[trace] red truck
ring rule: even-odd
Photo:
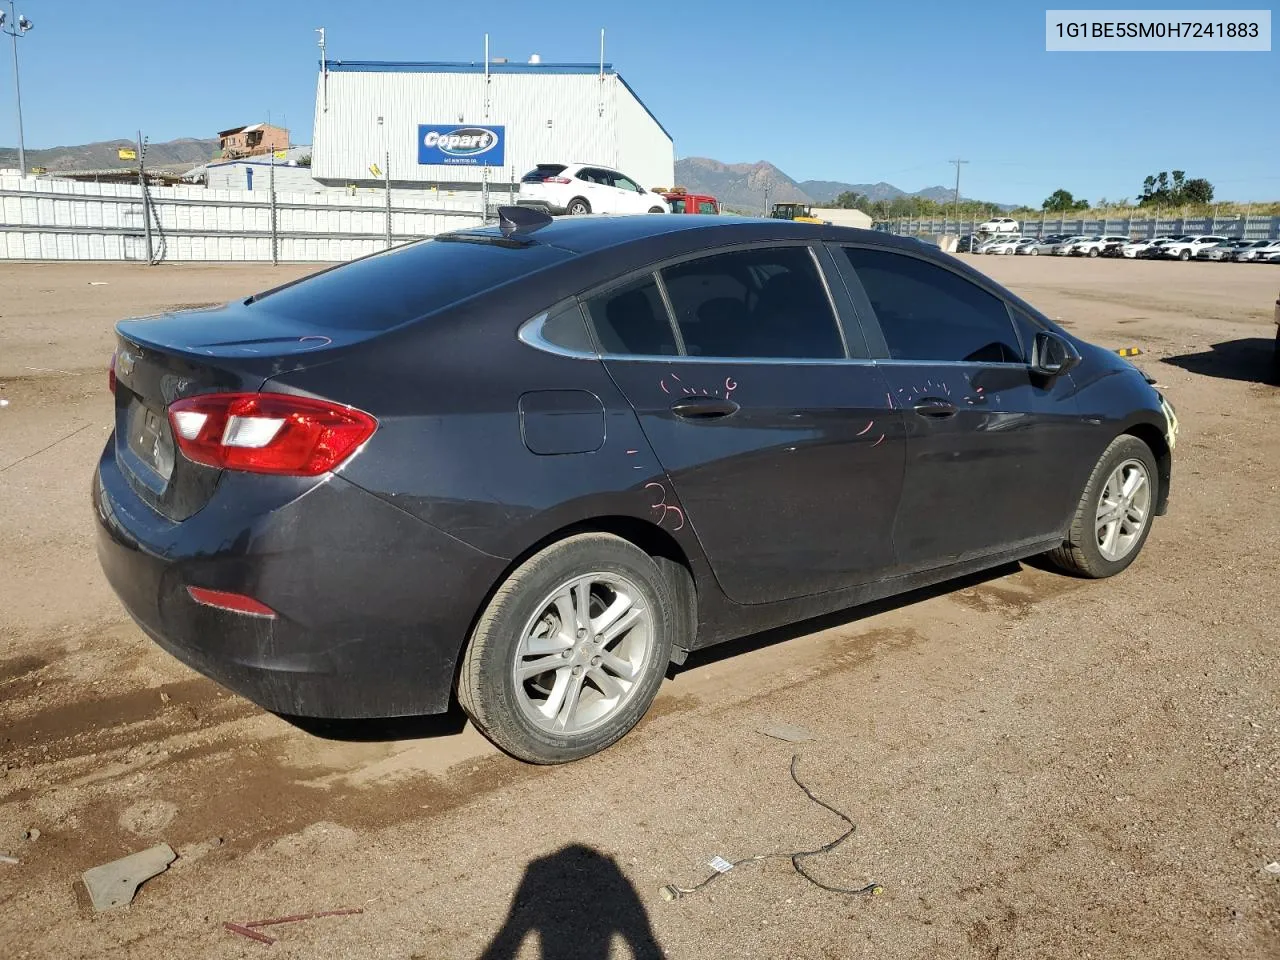
[[[673,188],[666,191],[658,191],[670,205],[670,213],[675,214],[704,214],[717,215],[721,213],[720,203],[715,197],[707,195],[691,194],[683,188]]]

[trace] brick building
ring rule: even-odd
[[[290,146],[288,130],[264,123],[256,123],[219,132],[222,159],[229,159],[264,154],[277,150],[286,150]]]

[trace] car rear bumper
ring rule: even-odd
[[[294,480],[226,473],[208,506],[180,524],[166,520],[137,498],[114,459],[114,440],[110,441],[92,481],[99,558],[106,577],[132,618],[164,649],[194,669],[272,712],[303,717],[338,718],[394,717],[444,712],[451,702],[455,664],[473,618],[505,561],[485,555],[334,475],[299,492]],[[247,594],[278,612],[276,617],[249,616],[195,603],[187,591],[188,585]]]

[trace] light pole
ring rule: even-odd
[[[960,173],[961,165],[968,163],[970,161],[963,159],[956,159],[948,161],[956,166],[956,178],[954,196],[954,208],[958,225],[959,219],[960,185]]]
[[[15,90],[17,105],[19,144],[19,158],[20,176],[25,177],[26,173],[25,150],[23,130],[17,39],[32,29],[34,25],[27,17],[15,14],[14,0],[9,0],[10,11],[8,17],[0,10],[0,31],[11,36],[13,59]]]

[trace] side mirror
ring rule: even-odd
[[[1033,372],[1047,378],[1054,378],[1062,375],[1080,363],[1081,357],[1070,343],[1055,333],[1043,331],[1035,335],[1032,357],[1030,367]]]

